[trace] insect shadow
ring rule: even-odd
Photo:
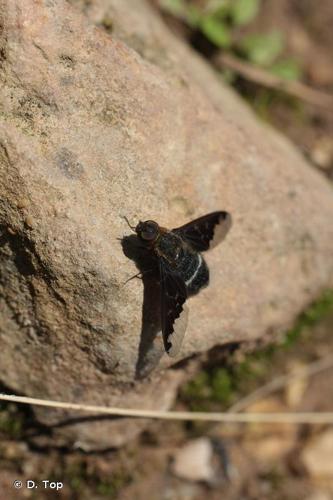
[[[151,254],[140,242],[136,234],[122,237],[121,244],[125,256],[134,261],[142,276],[143,288],[142,322],[138,358],[136,366],[136,378],[144,378],[156,367],[164,353],[162,338],[158,335],[161,331],[161,303],[160,298],[161,294],[158,262],[151,258]],[[125,286],[131,286],[129,281]]]

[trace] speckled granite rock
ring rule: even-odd
[[[168,408],[183,377],[182,371],[166,369],[175,361],[162,355],[159,336],[149,351],[141,348],[149,331],[149,303],[143,309],[143,284],[135,279],[124,287],[123,282],[136,271],[134,263],[125,256],[118,238],[130,231],[121,216],[125,214],[132,221],[152,217],[170,228],[214,209],[231,211],[235,223],[226,241],[206,256],[212,272],[211,286],[189,301],[190,321],[180,358],[232,341],[250,340],[286,328],[294,318],[322,289],[332,283],[333,259],[333,188],[313,170],[286,140],[260,123],[230,90],[222,86],[209,67],[171,35],[144,2],[123,1],[93,2],[85,15],[65,1],[1,0],[0,86],[1,264],[0,381],[12,391],[32,396],[98,404],[155,408]],[[118,445],[135,435],[145,422],[104,421],[58,428],[64,442],[78,442],[86,448]],[[57,422],[65,416],[53,411],[35,410],[43,423]],[[110,10],[115,35],[96,26]],[[138,367],[150,376],[138,381]],[[147,317],[142,327],[142,311]]]

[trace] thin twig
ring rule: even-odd
[[[0,400],[3,400],[18,403],[27,404],[71,410],[125,417],[131,417],[155,419],[174,420],[207,421],[230,423],[287,423],[310,424],[333,424],[333,412],[324,412],[320,413],[316,412],[290,413],[226,413],[204,412],[164,411],[130,409],[79,404],[49,400],[39,399],[14,395],[0,394]]]
[[[244,411],[243,410],[256,401],[262,399],[272,393],[285,387],[289,381],[295,378],[306,377],[312,376],[322,371],[333,367],[333,357],[330,356],[316,361],[305,366],[301,373],[292,373],[280,376],[260,387],[248,395],[242,398],[228,409],[228,413]]]
[[[271,73],[261,68],[259,68],[236,57],[230,54],[220,53],[213,59],[218,68],[229,68],[242,76],[246,79],[261,85],[290,94],[310,104],[324,108],[328,111],[333,112],[333,96],[330,94],[316,90],[298,81],[286,81]]]

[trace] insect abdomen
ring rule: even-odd
[[[181,259],[179,260],[178,267],[184,279],[188,295],[193,295],[199,292],[200,289],[208,285],[209,279],[209,270],[205,261],[201,254],[197,253],[192,253],[185,251]]]

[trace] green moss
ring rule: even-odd
[[[107,14],[106,14],[102,20],[101,24],[108,33],[112,33],[113,29],[113,20],[111,16]]]
[[[196,411],[200,411],[208,410],[211,403],[229,404],[231,402],[233,394],[235,390],[235,381],[229,368],[213,368],[215,369],[200,372],[197,376],[182,388],[181,397],[190,405],[192,410]]]
[[[313,326],[318,323],[322,320],[331,312],[333,312],[333,290],[328,290],[315,302],[300,316],[297,322],[292,329],[288,331],[281,346],[287,348],[292,346],[299,338],[302,334],[306,328]]]
[[[116,493],[116,489],[113,486],[111,482],[102,481],[97,484],[96,491],[99,494],[103,496],[108,496],[113,499]]]
[[[183,387],[181,391],[181,395],[190,405],[193,411],[202,411],[206,409],[205,402],[211,399],[211,386],[209,373],[205,371],[201,371],[189,382]]]
[[[88,490],[103,497],[114,499],[118,498],[120,490],[130,483],[131,479],[130,475],[120,463],[116,470],[110,473],[106,476],[99,471],[88,466],[86,462],[82,459],[68,465],[67,466],[61,478],[53,480],[58,480],[62,481],[70,486],[71,490],[80,495]]]
[[[305,110],[304,103],[296,97],[283,92],[282,90],[261,88],[254,84],[248,83],[246,87],[238,89],[243,95],[243,96],[253,108],[260,118],[269,123],[274,123],[273,119],[274,115],[274,108],[278,108],[282,107],[288,109],[293,119],[298,125],[306,124],[307,117]]]
[[[112,499],[117,498],[120,491],[125,486],[129,483],[131,479],[129,475],[124,471],[119,471],[111,476],[110,480],[100,480],[97,484],[96,491],[99,495],[107,497]]]
[[[2,403],[0,406],[0,433],[4,434],[8,438],[19,438],[22,432],[23,416],[19,414],[16,410],[16,406],[11,404]]]
[[[84,465],[81,461],[77,463],[74,463],[69,465],[66,469],[65,474],[66,478],[66,482],[70,485],[71,489],[78,492],[83,488],[86,480],[86,473]]]
[[[232,395],[233,387],[232,381],[229,373],[226,369],[222,368],[217,369],[213,375],[211,383],[212,395],[215,401],[227,402],[231,399]]]
[[[261,479],[267,482],[271,485],[272,490],[276,492],[279,491],[285,482],[285,474],[280,470],[279,470],[278,466],[276,466],[269,470],[268,470],[261,474]]]

